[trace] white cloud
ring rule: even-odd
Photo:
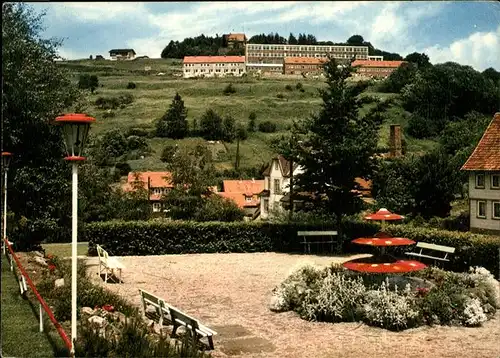
[[[84,59],[89,58],[90,53],[86,53],[79,51],[74,51],[70,49],[62,47],[57,50],[58,55],[63,59],[75,60],[78,59]]]
[[[71,19],[71,21],[77,21],[81,22],[94,21],[101,22],[108,21],[111,19],[118,18],[124,15],[138,15],[145,12],[145,8],[143,3],[125,2],[71,2],[69,3],[65,2],[63,3],[53,3],[52,6],[57,17]]]
[[[456,62],[465,65],[469,65],[481,71],[489,67],[500,69],[500,25],[495,31],[487,32],[477,32],[472,34],[466,38],[460,39],[445,47],[433,46],[422,50],[429,56],[432,63],[440,63],[450,61]]]

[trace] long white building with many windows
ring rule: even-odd
[[[329,56],[334,58],[340,62],[346,62],[354,57],[359,60],[364,60],[368,59],[368,46],[328,45],[297,45],[275,44],[246,44],[245,61],[246,59],[247,70],[252,71],[257,71],[261,70],[266,71],[283,73],[283,68],[284,58],[289,57],[301,57],[324,58]]]
[[[183,78],[202,77],[215,77],[234,76],[238,77],[246,73],[245,58],[244,56],[185,56],[183,62]]]

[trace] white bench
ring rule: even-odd
[[[196,319],[186,314],[177,308],[168,304],[162,299],[144,290],[140,289],[141,299],[145,316],[159,322],[158,323],[163,326],[166,320],[173,325],[173,329],[171,335],[175,336],[177,329],[181,326],[185,327],[188,333],[196,344],[202,338],[207,338],[209,348],[213,350],[214,349],[213,336],[217,334],[215,331],[203,325]],[[155,313],[149,313],[149,317],[146,313],[148,304],[155,308]]]
[[[107,284],[108,276],[108,271],[114,276],[114,270],[119,270],[119,281],[122,282],[121,277],[122,270],[126,267],[115,257],[109,257],[108,253],[99,245],[96,245],[99,258],[99,274],[100,276],[103,268],[105,275],[105,281]]]
[[[448,258],[448,254],[453,254],[456,248],[447,246],[426,243],[424,242],[418,242],[416,245],[416,249],[420,249],[417,253],[416,251],[412,252],[406,252],[406,255],[424,258],[432,259],[436,261],[441,261],[446,262],[450,261]],[[424,249],[434,251],[441,253],[441,256],[425,254],[423,252]]]
[[[338,235],[338,231],[299,231],[298,230],[297,235],[303,237],[303,241],[300,243],[304,245],[304,250],[307,254],[311,252],[310,247],[311,244],[330,244],[331,252],[335,251],[334,250],[334,246],[335,240],[334,242],[333,237]],[[311,241],[306,240],[310,236],[318,236],[323,237],[327,236],[331,237],[331,239],[327,241],[323,240]]]

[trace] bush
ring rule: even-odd
[[[285,86],[285,89],[289,91],[293,91],[293,90],[292,86],[288,84],[288,85]]]
[[[279,99],[283,99],[286,97],[281,93],[279,93],[275,96]]]
[[[130,82],[128,83],[126,88],[129,89],[134,89],[136,88],[136,84],[134,82]]]
[[[148,137],[148,129],[143,128],[131,127],[133,128],[129,128],[125,134],[125,137],[135,136],[142,137]]]
[[[406,287],[400,294],[397,288],[393,291],[389,290],[389,281],[381,283],[379,289],[367,291],[365,298],[366,302],[363,307],[365,320],[368,324],[392,330],[399,330],[414,327],[419,323],[420,312],[409,284]]]
[[[131,166],[126,162],[118,162],[115,166],[120,176],[124,176],[128,175],[128,173],[132,171]]]
[[[146,150],[150,147],[149,146],[145,138],[134,135],[132,135],[127,138],[127,144],[128,150]]]
[[[296,85],[296,89],[299,90],[303,89],[303,87],[302,83],[298,82]]]
[[[236,93],[236,90],[231,83],[229,84],[224,88],[223,93],[225,95],[230,95]]]
[[[266,121],[259,123],[258,127],[260,132],[267,133],[272,133],[276,132],[277,129],[276,124],[268,120],[269,121]]]

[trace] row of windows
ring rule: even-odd
[[[292,69],[315,69],[319,70],[323,68],[322,67],[321,65],[288,65],[285,67]]]
[[[220,73],[222,70],[224,73],[231,72],[235,72],[238,70],[236,69],[223,69],[225,70],[219,69],[214,69],[216,70],[211,69],[207,70],[203,69],[193,69],[193,72],[196,73],[200,72],[203,73],[207,72],[210,73]],[[191,70],[189,69],[185,69],[184,73],[191,73]],[[241,69],[239,69],[239,72],[241,73],[244,71]]]
[[[336,58],[340,58],[349,59],[354,56],[352,54],[338,53],[314,53],[316,54],[308,53],[261,53],[249,52],[247,57],[273,57],[277,58],[290,57],[306,57],[319,58],[326,57],[330,55]],[[363,54],[355,54],[356,59],[365,59],[368,57]]]
[[[396,69],[394,68],[365,68],[361,67],[359,70],[359,72],[391,72]]]
[[[484,189],[485,187],[485,175],[483,174],[476,174],[475,181],[475,187],[479,189]],[[491,188],[494,189],[500,189],[500,174],[492,174],[490,178],[491,178]]]
[[[479,218],[486,219],[487,217],[487,202],[485,201],[477,201],[477,217]],[[494,201],[496,202],[492,202],[492,218],[495,219],[500,219],[500,201]]]
[[[368,53],[368,47],[352,46],[345,47],[341,46],[315,46],[311,45],[307,46],[295,45],[261,45],[247,44],[247,49],[250,50],[254,49],[263,50],[288,50],[311,51],[332,51],[355,52],[364,52]]]
[[[198,64],[184,64],[185,67],[192,67],[196,66],[203,67],[209,67],[213,66],[218,67],[222,67],[226,66],[233,67],[237,66],[244,65],[244,63],[217,63],[211,64],[205,63],[202,63]]]

